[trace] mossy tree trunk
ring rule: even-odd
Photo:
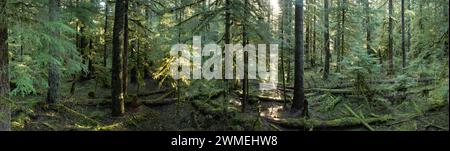
[[[47,103],[50,104],[57,102],[60,96],[60,70],[56,62],[52,61],[49,62],[48,73],[48,85],[49,85],[47,97]],[[52,22],[58,22],[59,20],[59,13],[60,15],[59,8],[60,0],[50,0],[48,1],[49,17],[49,21]],[[49,52],[51,56],[55,59],[59,58],[59,53],[55,45],[49,44]],[[55,29],[49,29],[51,35],[55,37],[59,37],[59,32]]]
[[[122,58],[123,54],[124,42],[123,37],[124,39],[124,25],[126,9],[126,0],[116,0],[114,25],[113,34],[113,40],[112,63],[112,116],[121,116],[125,113],[124,105],[123,80],[123,62]]]

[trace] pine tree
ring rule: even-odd
[[[294,96],[293,103],[291,108],[291,112],[294,113],[301,112],[300,116],[306,116],[307,114],[308,107],[304,92],[304,55],[303,34],[304,34],[303,29],[303,0],[296,0],[295,7],[295,75],[294,92]]]
[[[325,28],[324,37],[324,42],[325,60],[325,64],[323,76],[324,79],[328,79],[329,74],[330,70],[330,61],[331,57],[330,46],[330,42],[329,25],[329,0],[324,0],[324,24]]]
[[[126,8],[126,0],[116,0],[114,26],[113,35],[112,68],[112,116],[119,116],[123,115],[125,111],[124,103],[123,80],[123,62],[124,40],[120,38],[124,38],[124,28]]]
[[[50,103],[54,103],[58,101],[60,96],[60,70],[56,62],[54,61],[50,61],[49,64],[48,73],[49,71],[48,79],[48,83],[49,87],[47,97],[47,103],[52,104]],[[49,0],[48,3],[48,9],[49,21],[52,22],[58,22],[59,20],[60,10],[59,6],[60,2],[60,0]],[[60,55],[57,49],[53,44],[49,44],[49,51],[50,55],[54,58],[59,58]],[[51,35],[55,37],[59,37],[59,31],[58,31],[54,29],[49,29]]]
[[[8,42],[7,44],[8,36],[7,16],[6,14],[7,4],[7,0],[0,0],[0,51],[0,96],[2,96],[8,94],[10,90],[9,81],[9,63]]]

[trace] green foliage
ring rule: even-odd
[[[372,93],[369,85],[368,84],[369,80],[375,79],[379,79],[378,78],[381,73],[380,71],[381,67],[377,62],[376,58],[373,57],[369,55],[365,52],[364,51],[354,50],[344,59],[343,64],[344,65],[343,72],[347,79],[348,79],[354,84],[356,92],[359,94],[364,94],[366,95]]]

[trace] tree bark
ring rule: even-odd
[[[124,40],[121,40],[121,38],[124,38],[124,32],[123,34],[126,9],[125,8],[126,4],[126,0],[116,0],[114,26],[113,32],[113,36],[112,67],[112,116],[122,116],[125,111],[124,105],[123,82],[122,77],[123,79],[123,60],[122,60],[124,44]]]
[[[9,106],[5,99],[1,98],[7,96],[10,91],[9,70],[9,64],[8,45],[7,41],[8,37],[7,14],[6,16],[7,2],[7,0],[0,0],[0,113],[4,118],[0,119],[0,131],[9,131],[10,129],[10,123],[11,111]]]
[[[225,0],[225,28],[224,43],[226,44],[230,44],[231,40],[231,6],[231,1],[229,0]],[[230,90],[229,89],[230,81],[225,79],[225,74],[223,74],[223,78],[225,81],[225,98],[228,95]],[[222,69],[225,71],[225,68]],[[224,71],[223,73],[225,73]]]
[[[108,31],[108,19],[109,9],[108,0],[105,0],[105,9],[104,16],[105,14],[104,30],[104,47],[103,62],[103,66],[106,67],[107,67],[108,53],[108,33],[107,35]]]
[[[8,94],[10,90],[9,79],[9,61],[8,46],[7,42],[8,36],[8,28],[7,23],[6,8],[7,0],[0,0],[0,9],[1,7],[0,16],[0,96],[2,96]]]
[[[124,21],[124,39],[123,58],[123,80],[123,87],[122,85],[124,97],[126,100],[128,93],[128,63],[129,49],[128,51],[129,40],[128,21],[128,12],[129,0],[125,0],[125,4]]]
[[[47,103],[50,104],[57,102],[60,96],[60,73],[59,68],[56,62],[50,60],[49,64],[48,73],[49,71],[48,78],[48,85],[49,85],[47,97]],[[59,21],[59,6],[60,0],[50,0],[48,1],[49,17],[49,21],[51,22],[55,22]],[[55,59],[59,58],[59,54],[57,49],[54,45],[50,44],[49,45],[49,52],[51,56]],[[54,30],[56,29],[49,29],[51,35],[55,37],[59,37],[59,32]]]
[[[303,33],[304,35],[303,28],[303,0],[296,0],[295,7],[295,69],[294,98],[293,103],[291,108],[291,112],[294,113],[301,111],[301,116],[305,116],[307,113],[307,104],[304,93],[304,54]]]
[[[370,17],[371,13],[370,6],[370,2],[371,1],[367,0],[365,2],[366,19],[366,44],[367,52],[369,55],[372,54],[371,41],[371,32]]]
[[[405,0],[401,0],[401,19],[402,41],[402,67],[405,68],[406,68],[406,49],[405,32],[405,5],[404,7]]]
[[[393,75],[394,71],[393,51],[393,13],[394,9],[393,8],[393,0],[389,0],[389,12],[388,31],[389,34],[388,39],[388,67],[388,73],[389,75]]]
[[[249,91],[248,84],[248,52],[245,51],[244,54],[244,72],[243,89],[243,95],[244,95],[242,103],[242,112],[245,112],[247,103],[248,101],[248,89]],[[243,34],[242,36],[243,44],[244,49],[248,42],[247,32],[246,25],[247,24],[245,19],[244,18],[243,25]],[[246,12],[248,8],[248,0],[245,0],[244,9]],[[282,49],[281,51],[283,51]],[[283,63],[283,60],[282,61]]]
[[[324,17],[325,30],[324,35],[324,42],[325,58],[325,62],[324,73],[323,77],[324,79],[328,79],[330,68],[330,57],[331,59],[330,46],[329,48],[330,42],[329,25],[329,0],[324,0],[324,12],[325,10]]]

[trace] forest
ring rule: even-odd
[[[0,0],[0,131],[449,131],[449,0],[443,0]],[[243,48],[237,50],[241,55],[231,56],[225,64],[207,60],[226,53],[229,44],[247,48],[265,43],[266,48],[258,49],[258,72],[273,71],[272,83],[266,78],[249,74],[255,71],[250,58],[256,54]],[[173,72],[184,72],[184,68],[172,68],[174,63],[192,70],[197,70],[196,63],[211,64],[203,73],[216,72],[216,79],[198,78],[196,74],[185,76],[174,75]],[[233,70],[243,69],[242,78],[230,78],[222,70]],[[174,49],[175,44],[187,44],[181,56]],[[199,53],[195,50],[212,46],[207,44],[216,44],[213,50]],[[267,49],[278,48],[276,55],[259,53]],[[276,85],[271,89],[261,89],[261,84]]]

